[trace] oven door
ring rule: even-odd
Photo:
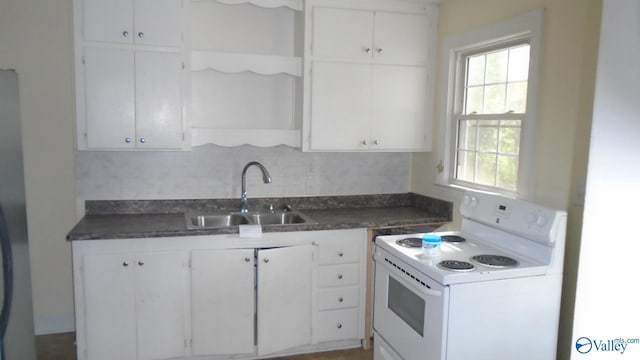
[[[436,282],[377,246],[374,258],[375,267],[374,290],[374,328],[376,335],[383,338],[386,343],[405,360],[445,360],[445,345],[447,332],[446,323],[448,311],[448,296],[449,288]]]

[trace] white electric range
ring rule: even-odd
[[[427,255],[421,248],[421,234],[378,236],[375,241],[374,334],[374,359],[481,360],[512,359],[555,360],[562,277],[566,223],[566,213],[523,201],[480,192],[466,192],[460,208],[463,219],[459,231],[434,232],[443,238],[438,256]]]

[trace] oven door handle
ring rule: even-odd
[[[395,278],[400,281],[408,287],[410,287],[418,292],[422,293],[429,296],[438,297],[442,296],[442,292],[431,289],[424,286],[420,286],[416,284],[413,284],[413,282],[407,281],[401,272],[389,265],[382,259],[376,255],[377,260],[376,263],[381,265],[390,273],[395,273],[399,276],[395,277]]]

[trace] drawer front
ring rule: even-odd
[[[334,238],[324,239],[319,242],[319,264],[335,264],[344,263],[359,262],[360,258],[360,241],[356,241],[352,238],[342,238],[338,237]]]
[[[358,308],[329,311],[318,312],[318,323],[316,337],[316,341],[319,342],[349,339],[353,339],[358,337]]]
[[[319,287],[331,287],[340,286],[357,285],[359,282],[359,264],[341,264],[343,265],[320,266],[319,273]]]
[[[341,287],[337,288],[323,289],[319,291],[318,306],[319,310],[326,310],[341,309],[355,307],[359,306],[359,287]]]

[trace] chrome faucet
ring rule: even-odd
[[[248,203],[246,187],[246,173],[248,168],[253,165],[257,166],[261,170],[263,177],[263,181],[265,184],[273,182],[270,175],[265,167],[260,163],[256,161],[251,161],[245,165],[242,171],[241,196],[241,205],[240,212],[244,213],[248,212]]]

